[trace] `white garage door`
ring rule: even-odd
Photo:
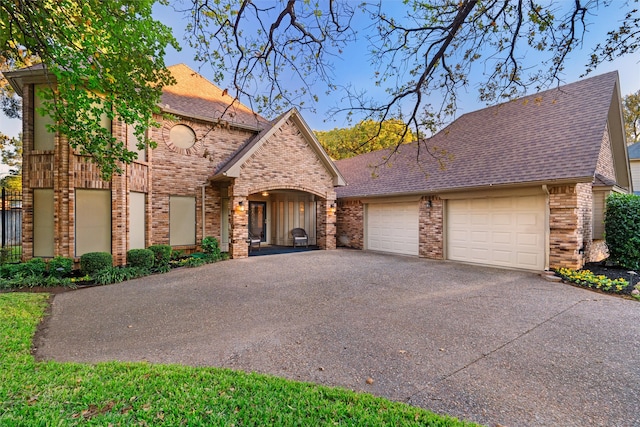
[[[367,243],[366,248],[372,250],[409,255],[418,255],[419,232],[418,209],[418,202],[411,202],[407,203],[389,203],[369,204],[367,210]]]
[[[545,266],[545,200],[543,196],[528,196],[524,197],[510,197],[456,200],[447,200],[447,253],[449,259],[491,265],[537,270],[542,270]]]

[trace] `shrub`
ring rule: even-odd
[[[44,277],[47,269],[47,265],[43,259],[39,258],[33,258],[28,261],[23,263],[17,264],[17,275],[24,277],[32,276],[33,277]]]
[[[106,252],[91,252],[85,254],[81,256],[80,261],[80,266],[83,273],[93,277],[97,272],[106,268],[112,267],[113,263],[113,259],[111,254]]]
[[[635,270],[640,269],[640,197],[632,194],[622,194],[612,193],[607,199],[606,205],[605,222],[605,238],[611,261],[625,268]]]
[[[155,255],[153,251],[148,249],[132,249],[127,252],[127,264],[132,267],[145,269],[149,270],[153,267],[155,260]]]
[[[1,265],[0,266],[0,277],[4,279],[11,279],[17,276],[19,271],[22,269],[21,264],[3,264]]]
[[[169,268],[169,262],[172,256],[172,250],[171,246],[167,245],[151,245],[148,249],[154,253],[154,262],[153,266],[154,270],[159,271],[163,271],[165,268],[167,272]]]
[[[221,259],[221,252],[218,240],[214,237],[207,236],[203,238],[201,244],[203,252],[207,255],[207,259],[210,261],[217,261]]]
[[[149,273],[148,269],[130,266],[122,267],[114,266],[110,266],[95,273],[95,280],[96,284],[103,285],[117,283],[145,276]]]
[[[57,256],[48,262],[48,269],[49,275],[53,277],[60,278],[68,276],[71,274],[73,267],[73,259],[67,257]]]

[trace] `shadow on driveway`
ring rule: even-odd
[[[36,345],[39,360],[94,362],[113,360],[228,367],[367,392],[488,425],[525,426],[640,425],[640,307],[639,303],[545,281],[535,274],[349,250],[307,252],[227,261],[194,269],[184,269],[119,284],[58,294],[53,301],[52,311]]]

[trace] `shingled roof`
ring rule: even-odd
[[[238,101],[201,75],[184,64],[178,64],[167,67],[178,83],[174,85],[164,87],[160,105],[163,110],[172,114],[210,121],[221,119],[232,124],[240,125],[258,130],[264,128],[268,121]]]
[[[335,162],[347,181],[347,186],[337,189],[338,198],[367,197],[466,190],[500,186],[557,182],[593,182],[596,166],[612,103],[618,99],[618,72],[612,72],[463,115],[446,128],[428,140],[400,146],[396,155],[389,150],[382,150]],[[452,157],[443,170],[429,153],[435,147]]]

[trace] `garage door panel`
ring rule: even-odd
[[[460,200],[449,200],[447,204],[447,255],[449,259],[493,265],[540,270],[545,266],[545,204],[543,196],[527,196],[525,197],[508,197]]]
[[[419,234],[418,205],[417,201],[409,203],[389,203],[369,204],[367,208],[367,225],[366,229],[367,235],[367,241],[366,248],[372,250],[411,255],[418,255]]]

